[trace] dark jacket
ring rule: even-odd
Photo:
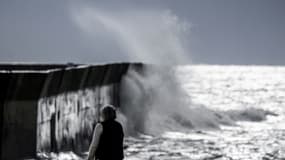
[[[123,129],[121,125],[121,124],[114,120],[107,120],[109,121],[101,122],[101,123],[103,127],[103,131],[100,137],[99,143],[97,148],[95,154],[96,159],[103,160],[121,160],[124,158],[123,149],[123,140],[124,136]]]

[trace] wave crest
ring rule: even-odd
[[[220,111],[211,109],[206,106],[201,106],[191,103],[191,96],[187,95],[175,77],[174,68],[166,66],[160,67],[152,65],[147,65],[140,68],[130,68],[126,76],[122,79],[121,94],[121,111],[126,118],[124,122],[128,133],[131,134],[139,133],[152,134],[159,134],[168,131],[176,131],[178,130],[183,131],[191,129],[219,129],[221,125],[236,125],[236,121],[261,121],[265,120],[267,115],[277,115],[273,113],[262,109],[249,108],[242,110],[236,110]]]

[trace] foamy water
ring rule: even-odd
[[[257,66],[219,66],[199,65],[197,66],[181,66],[176,68],[173,76],[177,77],[178,83],[186,93],[185,97],[190,106],[183,107],[189,107],[192,112],[183,114],[182,118],[191,121],[191,126],[183,125],[184,129],[172,126],[177,124],[165,118],[157,120],[165,120],[170,123],[164,126],[164,132],[161,134],[156,133],[150,135],[142,134],[136,137],[126,137],[125,143],[128,147],[125,151],[125,160],[131,160],[156,159],[160,160],[177,159],[182,160],[197,159],[221,159],[231,159],[235,160],[242,159],[285,159],[285,73],[285,67]],[[60,155],[59,159],[81,159],[69,153]],[[172,95],[174,99],[178,95]],[[160,82],[159,78],[154,79]],[[151,115],[146,118],[152,118]],[[144,80],[145,83],[149,78]],[[161,93],[166,90],[162,89]],[[196,117],[200,118],[200,122]],[[162,125],[158,123],[154,125]],[[173,110],[165,109],[169,111]]]
[[[162,136],[142,137],[135,139],[131,138],[127,138],[127,143],[130,147],[126,150],[126,159],[130,160],[141,159],[285,159],[285,111],[284,107],[285,103],[285,67],[255,66],[213,66],[201,65],[199,66],[182,66],[177,68],[177,75],[180,83],[186,91],[193,104],[200,105],[209,109],[222,116],[230,115],[230,120],[236,121],[233,125],[221,125],[219,130],[197,130],[186,132],[165,132]]]

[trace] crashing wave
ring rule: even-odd
[[[273,113],[265,110],[253,108],[249,108],[242,110],[232,110],[224,111],[214,110],[207,107],[206,106],[196,105],[191,102],[189,95],[187,95],[175,77],[174,68],[166,66],[160,67],[151,65],[147,65],[143,68],[131,68],[123,79],[121,87],[121,109],[120,109],[124,116],[124,123],[129,134],[141,133],[150,134],[159,134],[168,131],[175,131],[180,130],[180,131],[192,129],[219,129],[221,125],[236,125],[236,121],[261,121],[266,120],[266,115],[276,115]]]

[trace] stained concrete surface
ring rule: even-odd
[[[4,64],[0,65],[1,87],[0,120],[1,128],[1,147],[0,152],[1,159],[13,159],[32,158],[36,157],[37,152],[46,152],[73,151],[77,153],[86,150],[89,144],[93,128],[98,118],[98,111],[101,106],[107,103],[112,104],[118,107],[120,106],[120,81],[122,77],[127,71],[130,65],[141,67],[142,64],[119,63],[117,64],[95,65],[84,65],[68,64],[64,65],[24,64]]]

